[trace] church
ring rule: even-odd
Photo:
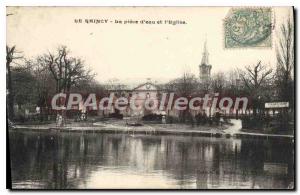
[[[152,83],[150,78],[148,78],[146,82],[139,85],[133,88],[120,89],[116,90],[109,90],[109,91],[114,93],[115,98],[120,97],[125,97],[129,99],[131,99],[134,95],[135,97],[135,106],[138,107],[143,106],[144,102],[148,99],[153,99],[157,101],[158,102],[160,102],[161,96],[164,91],[164,90],[157,86],[156,84]],[[200,83],[204,84],[204,85],[210,81],[212,65],[209,64],[209,54],[207,48],[207,41],[205,41],[204,46],[201,63],[199,66],[199,75]],[[159,114],[161,112],[157,109],[150,111],[145,110],[147,109],[142,109],[140,113],[138,110],[138,113],[128,107],[128,109],[119,112],[125,116],[131,116],[140,115],[142,116],[153,113]],[[104,111],[101,112],[105,115],[107,115],[110,113],[114,113],[116,112],[115,108],[112,108],[112,110]],[[178,111],[177,111],[173,109],[168,111],[168,114],[174,115],[178,115]]]
[[[199,72],[200,82],[203,83],[208,82],[210,80],[212,65],[209,64],[209,54],[207,48],[207,41],[205,41],[204,45],[203,54],[202,58],[201,63],[199,66]]]

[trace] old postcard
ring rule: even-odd
[[[8,177],[12,189],[249,189],[295,189],[295,131],[294,12],[293,7],[252,7],[6,7],[7,32],[6,57],[8,145]]]

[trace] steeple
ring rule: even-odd
[[[199,71],[200,81],[203,83],[209,80],[210,78],[211,73],[212,65],[209,64],[209,62],[208,58],[209,54],[207,48],[207,40],[205,40],[204,45],[203,54],[202,58],[201,63],[199,66]]]
[[[205,40],[204,46],[202,59],[201,64],[202,65],[203,64],[208,65],[209,64],[208,57],[209,54],[207,48],[207,40]]]

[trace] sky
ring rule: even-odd
[[[13,15],[7,16],[7,45],[16,45],[18,50],[23,52],[24,57],[31,58],[49,52],[53,52],[59,45],[66,45],[74,56],[84,59],[86,65],[97,74],[96,79],[100,82],[105,82],[111,79],[116,78],[125,82],[142,82],[149,78],[163,82],[179,77],[187,70],[199,77],[199,66],[202,56],[204,43],[206,39],[209,55],[209,62],[212,66],[212,73],[231,70],[254,64],[261,60],[264,63],[274,67],[276,63],[275,48],[279,31],[279,27],[288,17],[293,15],[291,7],[273,7],[272,11],[275,28],[272,32],[272,48],[249,48],[225,49],[224,44],[224,29],[223,22],[231,7],[8,7],[6,12]],[[167,24],[116,24],[114,20],[143,20],[152,21],[163,20],[185,21],[186,24],[171,25]],[[84,23],[84,19],[95,19],[113,21],[106,23]],[[76,23],[75,19],[82,19],[83,23]]]

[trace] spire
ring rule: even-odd
[[[205,40],[204,45],[203,56],[202,57],[201,66],[203,64],[208,65],[209,64],[208,57],[209,54],[207,48],[207,40]]]

